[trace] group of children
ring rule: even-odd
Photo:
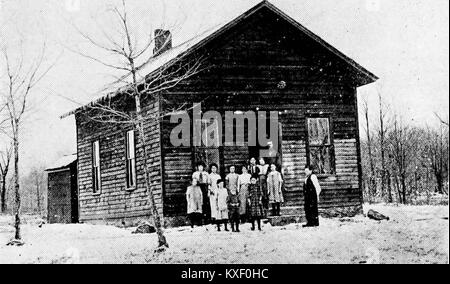
[[[275,164],[267,165],[263,157],[259,159],[258,165],[255,158],[251,158],[249,165],[241,166],[241,174],[236,174],[236,166],[229,166],[229,172],[223,180],[219,173],[217,164],[211,164],[209,168],[209,172],[205,171],[205,165],[202,163],[197,164],[197,168],[192,177],[192,184],[188,188],[186,193],[187,205],[187,211],[192,227],[197,223],[199,225],[216,222],[218,231],[222,230],[220,225],[224,224],[225,231],[229,231],[227,225],[229,220],[233,232],[239,232],[239,224],[250,220],[252,224],[252,230],[255,230],[255,221],[260,231],[261,229],[261,219],[267,216],[268,205],[272,204],[272,215],[280,215],[280,203],[283,203],[282,186],[283,182],[281,173],[277,169]]]

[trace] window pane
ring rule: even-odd
[[[93,155],[92,160],[93,158],[92,165],[93,169],[92,173],[93,183],[93,192],[96,193],[100,190],[100,153],[99,142],[98,140],[93,142],[92,147]]]
[[[136,175],[135,162],[135,134],[134,130],[133,130],[126,132],[126,177],[127,187],[130,188],[135,186]]]
[[[133,159],[131,160],[130,161],[131,166],[130,171],[130,186],[135,186],[136,177],[135,166],[135,159]]]
[[[131,159],[135,158],[135,146],[134,131],[128,131],[127,134],[127,159]]]
[[[317,147],[313,146],[312,148],[310,145],[310,164],[318,174],[333,174],[334,172],[333,168],[332,151],[332,147],[330,146],[322,146]]]
[[[330,144],[329,118],[308,118],[308,130],[309,144],[312,145],[326,145]]]
[[[99,145],[99,141],[95,141],[93,144],[93,166],[95,167],[99,166],[100,162],[100,156]]]

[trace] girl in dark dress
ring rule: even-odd
[[[258,230],[262,231],[261,230],[261,219],[264,215],[263,208],[262,209],[263,203],[263,197],[260,186],[257,176],[253,176],[251,179],[251,182],[248,189],[248,201],[249,209],[248,216],[250,217],[252,224],[251,230],[255,230],[255,220],[258,225]]]

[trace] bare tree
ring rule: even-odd
[[[393,119],[393,126],[388,138],[389,146],[389,155],[392,165],[392,169],[395,174],[394,177],[397,190],[399,197],[399,201],[404,204],[408,203],[407,197],[410,196],[410,192],[412,187],[408,185],[411,173],[416,173],[417,169],[416,167],[417,153],[420,148],[419,146],[421,130],[405,125],[401,119],[396,114]]]
[[[376,196],[376,190],[377,188],[375,176],[375,166],[374,159],[372,151],[372,137],[370,129],[369,110],[369,108],[367,98],[363,98],[363,110],[365,121],[365,133],[366,131],[368,157],[370,169],[369,178],[369,197],[371,198]]]
[[[445,193],[444,192],[444,181],[448,172],[448,164],[449,148],[448,143],[449,135],[448,128],[445,124],[441,124],[437,130],[433,129],[428,129],[427,137],[426,154],[429,161],[431,169],[434,175],[436,182],[436,191],[441,194]]]
[[[447,127],[449,126],[448,117],[447,120],[442,119],[440,115],[435,112],[436,113],[434,113],[437,118],[438,118],[442,125],[443,124],[447,126]]]
[[[44,171],[42,167],[36,167],[30,172],[29,179],[29,183],[31,183],[27,186],[34,187],[36,196],[36,204],[39,215],[43,214],[42,213],[42,195],[44,179]]]
[[[0,196],[0,212],[2,213],[6,213],[7,209],[7,202],[6,198],[7,186],[7,178],[8,176],[10,163],[12,155],[12,146],[8,145],[5,149],[4,151],[0,152],[0,177],[1,181]]]
[[[12,140],[13,155],[14,176],[13,181],[15,201],[14,212],[15,221],[14,222],[15,232],[14,239],[9,243],[12,245],[19,245],[23,244],[21,234],[21,222],[20,218],[21,200],[20,187],[19,156],[21,128],[23,124],[25,115],[28,110],[30,97],[37,85],[48,73],[54,64],[44,67],[46,44],[44,43],[41,50],[35,58],[29,61],[22,52],[14,57],[9,51],[7,47],[3,48],[3,62],[6,72],[6,76],[1,88],[3,103],[6,114],[6,119],[9,123],[8,137]],[[23,50],[21,47],[17,50]]]
[[[105,87],[104,91],[109,91],[123,85],[105,99],[92,103],[88,107],[92,112],[88,119],[102,123],[116,123],[133,125],[137,131],[142,146],[143,166],[146,190],[148,195],[151,213],[158,236],[158,250],[168,247],[168,243],[164,235],[160,213],[157,208],[150,176],[151,170],[146,158],[148,157],[147,149],[150,144],[148,135],[145,130],[145,123],[153,121],[160,121],[166,114],[160,112],[155,115],[148,115],[143,109],[143,99],[151,98],[159,100],[161,92],[174,87],[182,81],[200,71],[201,59],[187,60],[182,56],[174,58],[149,74],[141,74],[154,60],[158,60],[161,52],[171,41],[170,37],[163,42],[160,50],[156,50],[152,56],[148,55],[150,47],[158,37],[149,37],[142,42],[132,31],[125,2],[122,0],[122,7],[114,7],[111,11],[119,24],[115,30],[119,35],[108,34],[100,28],[106,42],[104,43],[77,28],[81,36],[94,47],[112,54],[115,61],[111,63],[97,57],[69,48],[80,55],[112,69],[112,71],[122,73],[124,76],[116,77],[115,81]],[[132,99],[134,106],[133,110],[126,111],[114,104],[114,99],[118,102],[117,94],[121,95],[124,100]],[[182,105],[180,109],[186,106]]]
[[[387,112],[386,112],[381,90],[378,90],[379,110],[379,128],[378,132],[380,155],[380,162],[381,170],[380,168],[381,178],[381,196],[384,197],[386,190],[386,186],[388,193],[388,202],[392,202],[392,195],[390,185],[390,174],[387,169],[386,156],[386,135],[388,131],[387,124]]]

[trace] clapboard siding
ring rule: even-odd
[[[346,206],[352,206],[359,205],[361,201],[361,194],[359,186],[357,147],[356,139],[348,139],[344,140],[334,140],[335,158],[335,165],[336,173],[332,175],[319,176],[319,181],[322,188],[322,192],[320,198],[320,206],[327,207],[334,205],[339,205],[346,204]],[[299,206],[303,205],[303,193],[302,191],[305,177],[304,172],[304,167],[306,164],[306,145],[302,142],[295,142],[283,141],[283,164],[285,184],[285,195],[287,205],[294,206]]]
[[[137,187],[132,190],[126,189],[125,134],[131,127],[125,124],[98,123],[89,118],[91,113],[87,110],[76,115],[77,125],[78,171],[80,214],[80,221],[96,221],[103,220],[112,221],[137,216],[146,216],[150,215],[149,199],[146,190],[144,177],[142,145],[136,130],[136,159]],[[148,136],[147,152],[148,150],[147,162],[150,167],[150,179],[158,209],[162,213],[162,192],[160,168],[161,155],[160,142],[160,125],[158,121],[146,120],[145,129]],[[100,194],[94,194],[92,190],[92,142],[99,139],[100,148],[101,190]],[[159,103],[156,99],[145,103],[144,112],[148,118],[159,111]]]
[[[321,197],[322,208],[337,206],[351,206],[360,204],[357,146],[357,118],[355,85],[351,82],[351,74],[339,61],[329,56],[328,52],[297,33],[290,27],[270,17],[262,21],[263,13],[249,18],[245,24],[234,30],[219,41],[210,43],[204,52],[208,56],[204,63],[205,71],[182,82],[176,87],[164,94],[163,110],[177,109],[183,104],[190,106],[196,102],[202,102],[202,111],[215,110],[224,116],[227,111],[277,111],[282,125],[282,165],[285,182],[284,191],[287,205],[303,205],[302,192],[305,166],[307,162],[306,125],[306,117],[319,115],[330,117],[335,156],[335,176],[319,177],[324,191]],[[186,202],[184,194],[193,170],[191,148],[184,148],[182,154],[173,149],[170,144],[170,132],[176,124],[171,124],[168,117],[162,123],[163,152],[167,159],[177,160],[175,156],[179,158],[179,162],[165,162],[165,170],[170,172],[165,174],[164,207],[168,215],[184,215]],[[249,158],[249,150],[247,146],[223,146],[223,163],[228,174],[228,165],[244,165]],[[280,81],[286,81],[286,88],[280,90],[277,86]],[[191,172],[185,169],[191,162]]]
[[[186,202],[185,193],[189,185],[193,170],[192,152],[190,147],[174,147],[172,148],[166,147],[163,154],[164,168],[164,216],[174,216],[178,215],[177,213],[186,211]]]

